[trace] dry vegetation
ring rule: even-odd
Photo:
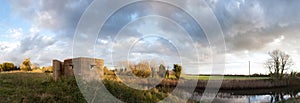
[[[74,78],[67,79],[63,79],[57,82],[54,82],[52,78],[51,74],[41,73],[26,73],[18,72],[20,73],[13,72],[15,73],[0,73],[0,101],[3,103],[23,103],[44,102],[50,103],[56,102],[60,103],[61,102],[72,102],[70,103],[81,102],[79,103],[87,102],[84,99],[77,86],[76,81]]]

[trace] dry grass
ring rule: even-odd
[[[14,72],[10,72],[0,73],[0,99],[1,103],[20,103],[47,102],[73,102],[71,103],[80,102],[80,103],[85,102],[85,101],[77,86],[76,81],[74,78],[64,79],[57,82],[54,82],[52,78],[51,74],[42,73],[36,72],[28,72],[12,71]]]

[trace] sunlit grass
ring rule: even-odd
[[[54,82],[52,78],[51,74],[41,73],[37,73],[35,72],[33,73],[15,72],[13,73],[0,73],[0,97],[1,103],[5,102],[12,103],[20,103],[47,102],[80,102],[85,102],[85,101],[77,86],[75,78],[63,79],[57,82]]]
[[[77,86],[76,79],[72,78],[67,79],[65,78],[56,82],[52,78],[52,74],[43,73],[35,72],[19,72],[15,71],[11,72],[0,73],[0,97],[1,103],[4,102],[14,103],[17,102],[23,102],[27,103],[36,102],[72,102],[70,103],[78,102],[83,103],[81,102],[86,102],[80,91]],[[237,80],[260,79],[269,79],[269,77],[258,77],[236,76],[202,76],[186,75],[182,75],[181,78],[189,79],[208,80],[210,78],[214,80],[219,80],[223,78],[226,80]],[[118,85],[118,80],[115,81],[107,82],[108,85],[112,83],[111,88],[115,88],[122,91],[114,91],[115,95],[119,95],[125,93],[127,97],[121,97],[127,101],[133,101],[128,99],[133,95],[131,92],[124,92],[129,89],[119,83]],[[151,94],[151,98],[138,96],[135,98],[145,98],[141,100],[147,101],[153,99],[157,100],[162,99],[162,95],[166,94],[161,94],[151,91],[150,93],[146,94],[149,95]],[[175,78],[175,75],[170,75],[170,78]],[[141,94],[145,94],[144,92],[141,92]],[[135,80],[131,82],[136,82]]]

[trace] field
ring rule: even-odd
[[[66,103],[64,102],[73,103],[82,103],[86,102],[80,91],[77,86],[76,81],[73,77],[68,79],[65,78],[56,82],[52,79],[52,75],[48,73],[32,73],[15,72],[11,73],[0,73],[0,103],[22,103],[43,102],[47,102]],[[142,101],[148,101],[152,100],[156,101],[159,100],[167,94],[161,93],[154,92],[158,90],[153,90],[149,92],[134,92],[129,88],[127,87],[112,81],[105,82],[109,90],[111,90],[111,93],[123,100],[128,102],[132,102],[139,99],[140,97]],[[203,75],[199,76],[193,75],[183,75],[182,78],[189,79],[207,80],[211,78],[215,80],[218,80],[223,78],[222,76],[207,76]],[[224,81],[225,80],[238,80],[259,79],[269,79],[269,77],[258,77],[236,76],[224,76]],[[147,95],[145,98],[145,94],[152,95],[148,97]],[[124,96],[120,96],[121,94]]]
[[[85,101],[77,86],[75,79],[64,79],[60,81],[56,82],[53,81],[51,74],[41,73],[0,73],[0,99],[1,103],[28,103],[41,102],[54,103],[52,102],[64,103],[66,102],[73,103],[77,102],[84,103]]]

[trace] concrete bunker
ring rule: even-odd
[[[63,77],[73,77],[74,75],[74,69],[75,67],[81,69],[81,71],[87,69],[96,69],[101,75],[101,71],[103,71],[104,65],[104,60],[102,59],[91,58],[79,57],[80,58],[66,59],[62,62],[58,60],[53,60],[53,77],[55,81],[56,81]]]

